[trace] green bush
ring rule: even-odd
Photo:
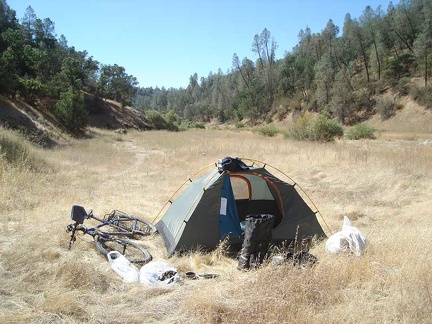
[[[305,140],[309,139],[310,132],[309,130],[311,123],[312,120],[310,115],[308,115],[302,114],[293,121],[288,130],[285,134],[286,137],[291,138],[297,140]]]
[[[281,132],[280,131],[275,125],[268,125],[266,126],[260,127],[255,130],[258,134],[269,137],[273,137]]]
[[[163,130],[168,128],[168,124],[164,117],[158,111],[150,110],[152,111],[147,111],[145,114],[145,116],[150,123],[152,124],[155,129],[159,130]]]
[[[152,124],[155,129],[160,130],[178,131],[179,129],[178,123],[177,116],[172,113],[168,113],[165,115],[160,113],[160,112],[153,110],[145,112],[145,115],[148,121]]]
[[[320,114],[317,118],[313,119],[310,115],[302,115],[296,119],[291,127],[286,134],[286,137],[298,140],[306,140],[324,142],[334,141],[336,137],[337,138],[343,137],[343,128],[338,123],[334,121],[324,114]]]
[[[20,80],[21,86],[19,92],[18,90],[18,94],[24,98],[28,102],[35,103],[36,99],[42,97],[42,95],[45,91],[45,86],[39,81],[35,79],[29,79],[21,78]]]
[[[394,92],[396,92],[400,95],[403,96],[408,95],[410,89],[411,79],[407,77],[401,77],[403,78],[399,79],[397,83],[394,87]]]
[[[348,131],[346,135],[348,139],[352,140],[367,139],[375,139],[376,137],[374,133],[375,129],[365,124],[357,124]]]
[[[289,108],[287,106],[283,105],[279,105],[276,110],[275,115],[278,120],[281,121],[287,116],[289,112]]]
[[[179,128],[181,131],[185,131],[191,129],[205,129],[205,124],[201,122],[195,122],[184,120],[183,120],[180,125]]]
[[[327,142],[334,141],[336,137],[339,138],[343,136],[344,134],[342,126],[336,122],[323,115],[321,115],[312,121],[311,130],[311,134],[310,139],[314,141]]]
[[[422,105],[428,107],[426,108],[432,109],[432,86],[418,87],[420,86],[413,86],[411,87],[410,88],[410,94],[419,105]]]
[[[85,106],[84,101],[84,97],[81,92],[70,87],[67,91],[60,94],[60,98],[57,102],[55,106],[55,114],[67,129],[73,133],[79,133],[86,127],[88,118],[88,112]]]
[[[387,98],[382,98],[377,101],[376,107],[376,111],[380,114],[382,120],[386,120],[394,116],[395,112],[395,104],[391,99]]]

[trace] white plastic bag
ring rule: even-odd
[[[356,228],[357,227],[352,226],[351,222],[347,216],[344,216],[344,220],[342,230],[330,236],[326,242],[326,250],[331,253],[337,253],[345,251],[350,251],[359,256],[365,251],[367,244],[367,240],[363,233]]]
[[[112,251],[107,254],[108,260],[113,270],[119,275],[120,275],[125,283],[133,283],[139,281],[139,272],[138,268],[134,265],[128,260],[127,260],[125,256],[120,253],[116,251]]]
[[[173,283],[179,281],[179,275],[176,268],[169,264],[159,261],[153,261],[143,266],[140,271],[140,283],[145,284],[152,284],[165,285]]]

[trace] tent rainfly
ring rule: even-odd
[[[279,179],[266,169],[267,164],[259,166],[257,161],[244,159],[252,162],[252,166],[247,166],[240,159],[227,157],[218,161],[217,167],[195,181],[191,181],[184,191],[173,201],[162,217],[155,225],[163,238],[169,257],[176,251],[183,251],[197,248],[214,249],[226,236],[230,240],[240,242],[242,237],[242,223],[248,214],[272,214],[274,218],[274,224],[272,234],[272,242],[277,244],[285,241],[289,242],[306,237],[315,237],[322,238],[326,236],[317,219],[316,214],[302,198],[296,188],[296,183],[290,184]]]

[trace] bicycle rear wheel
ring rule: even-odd
[[[131,233],[143,236],[147,236],[157,232],[156,226],[151,223],[128,215],[122,212],[116,210],[107,216],[107,220],[113,224],[114,226]]]
[[[107,238],[99,237],[96,241],[96,246],[99,252],[105,255],[112,251],[116,251],[124,255],[131,263],[143,265],[151,261],[152,257],[150,253],[143,247],[132,241],[126,239],[116,238]]]

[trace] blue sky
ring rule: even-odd
[[[140,87],[187,87],[190,76],[197,72],[199,78],[208,76],[210,71],[216,73],[219,68],[225,73],[232,67],[232,55],[236,52],[241,61],[245,56],[255,61],[256,57],[250,48],[255,34],[260,34],[266,27],[279,45],[275,57],[280,59],[298,43],[299,30],[309,27],[314,34],[323,30],[330,18],[342,30],[345,14],[350,13],[352,18],[359,18],[367,4],[375,10],[379,4],[385,12],[391,0],[228,0],[184,0],[180,1],[168,0],[66,0],[6,0],[9,6],[17,12],[17,18],[21,20],[27,7],[31,6],[39,19],[50,18],[55,24],[57,39],[62,33],[68,41],[68,46],[73,46],[80,51],[86,50],[94,59],[104,64],[117,64],[126,68],[126,73],[137,78]],[[400,3],[394,0],[394,4]]]

